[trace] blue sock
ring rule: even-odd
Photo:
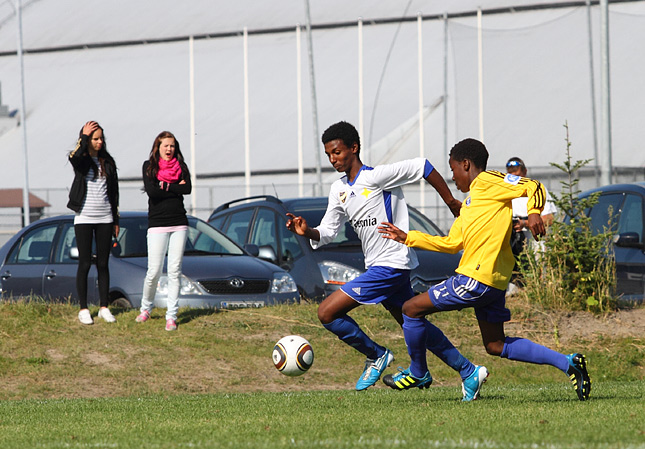
[[[427,327],[425,318],[411,318],[403,314],[403,329],[405,340],[411,360],[410,369],[411,374],[419,379],[425,376],[428,371],[426,356],[426,343],[428,339]]]
[[[452,343],[448,339],[440,329],[424,318],[427,338],[425,347],[429,350],[446,364],[458,372],[459,372],[463,381],[475,371],[475,365],[462,355]]]
[[[504,347],[501,356],[502,358],[536,364],[546,364],[551,365],[561,370],[566,373],[569,367],[569,362],[565,355],[552,350],[546,347],[522,338],[506,337]]]
[[[367,358],[374,359],[382,356],[385,352],[385,348],[377,344],[372,340],[363,332],[355,321],[349,315],[345,315],[327,324],[322,323],[326,329],[338,336],[339,339],[364,354]]]

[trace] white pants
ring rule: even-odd
[[[152,308],[157,288],[159,278],[162,273],[166,251],[168,255],[167,274],[168,278],[167,295],[167,305],[166,320],[170,319],[177,320],[178,302],[178,298],[180,286],[180,280],[184,249],[187,236],[187,230],[164,233],[152,233],[148,232],[147,236],[148,258],[148,267],[146,276],[144,281],[142,302],[141,305],[141,312],[146,311],[150,312]]]

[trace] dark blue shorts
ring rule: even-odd
[[[404,302],[415,296],[410,283],[410,270],[401,269],[379,266],[372,266],[364,273],[341,287],[341,290],[357,302],[363,304],[378,304],[383,302],[401,307]]]
[[[510,312],[505,306],[505,291],[493,288],[464,275],[456,275],[432,287],[428,292],[429,297],[436,309],[443,311],[455,310],[459,310],[470,307],[474,308],[477,319],[493,323],[506,322],[510,320],[511,316]]]

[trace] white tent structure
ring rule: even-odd
[[[338,175],[330,171],[318,136],[328,125],[343,119],[362,129],[363,161],[371,165],[425,155],[448,179],[447,150],[464,137],[482,138],[491,153],[489,168],[501,168],[510,156],[522,156],[532,175],[543,177],[550,190],[559,189],[548,163],[564,161],[564,124],[568,122],[574,160],[597,157],[600,95],[600,9],[597,1],[545,1],[539,4],[518,0],[449,1],[393,0],[388,2],[327,0],[310,2],[317,125],[313,124],[305,0],[264,2],[108,0],[22,0],[26,117],[3,118],[0,137],[4,174],[0,187],[22,187],[24,178],[20,120],[26,120],[30,189],[52,204],[48,214],[63,213],[73,172],[66,159],[84,122],[95,119],[104,127],[109,150],[116,159],[122,181],[122,209],[146,209],[146,197],[141,192],[141,167],[158,132],[172,130],[197,178],[193,198],[196,214],[204,219],[217,204],[251,193],[290,196],[321,194],[315,172],[319,160],[324,171],[322,195]],[[645,67],[645,1],[612,1],[609,5],[613,167],[618,179],[644,179],[645,93],[639,75]],[[19,107],[21,88],[16,33],[16,0],[6,0],[0,4],[0,103],[11,111]],[[425,197],[416,185],[406,192],[411,203],[441,221],[447,218],[433,210],[441,207],[430,188]]]

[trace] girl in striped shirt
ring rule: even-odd
[[[92,241],[96,242],[97,268],[100,305],[98,316],[107,322],[111,323],[116,321],[108,308],[109,278],[108,262],[112,236],[117,236],[119,229],[118,223],[119,217],[118,209],[119,195],[117,171],[115,161],[107,151],[103,130],[97,122],[89,121],[82,128],[75,148],[69,155],[69,159],[74,169],[75,177],[69,195],[68,207],[77,213],[74,220],[76,240],[79,256],[76,284],[80,305],[79,320],[82,324],[94,324],[87,305],[87,280],[92,261]]]

